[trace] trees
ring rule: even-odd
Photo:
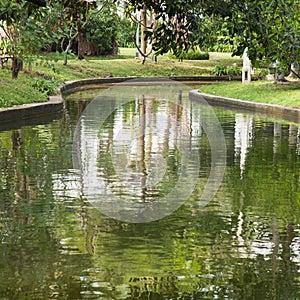
[[[225,14],[226,5],[223,4],[227,1],[210,1],[208,6],[207,1],[201,1],[191,0],[187,1],[183,0],[170,1],[172,0],[161,1],[147,0],[143,1],[135,0],[128,0],[126,9],[127,13],[131,13],[144,8],[144,7],[155,15],[156,22],[152,22],[145,30],[147,39],[150,39],[153,49],[157,55],[172,51],[176,56],[180,56],[181,52],[187,51],[189,48],[201,45],[211,35],[211,31],[207,31],[206,17],[216,14]]]
[[[120,19],[120,23],[119,23],[121,30],[119,30],[118,45],[118,46],[123,47],[133,47],[135,46],[134,39],[136,31],[136,29],[133,23],[133,22],[124,16],[123,15]]]
[[[147,57],[152,54],[153,50],[153,45],[151,39],[147,36],[147,32],[149,33],[153,33],[156,27],[156,17],[154,12],[150,10],[144,4],[140,10],[136,10],[133,6],[127,5],[125,11],[126,16],[130,18],[132,24],[135,24],[135,31],[132,40],[138,52],[143,58],[142,63],[143,65],[145,62]],[[141,37],[139,36],[141,32]],[[149,51],[147,54],[147,49]]]
[[[72,23],[77,25],[76,26],[76,30],[75,34],[78,40],[78,58],[83,60],[84,56],[84,48],[83,46],[85,41],[85,37],[83,31],[83,29],[88,19],[90,10],[96,8],[96,3],[95,1],[89,2],[91,1],[79,0],[58,0],[62,5],[62,7],[66,9],[66,14],[65,18],[71,22],[72,27]]]
[[[84,32],[84,27],[88,20],[89,14],[97,14],[111,2],[108,0],[104,0],[102,3],[93,1],[75,0],[16,0],[10,1],[4,0],[0,0],[0,27],[4,30],[7,40],[1,40],[2,45],[0,45],[0,49],[5,48],[7,53],[12,59],[12,77],[17,78],[22,65],[22,61],[29,55],[34,54],[56,42],[56,43],[64,37],[68,38],[68,45],[65,51],[67,55],[74,39],[78,38],[78,58],[83,60],[85,50],[86,38]]]
[[[71,48],[74,41],[77,39],[77,55],[78,59],[83,60],[84,58],[85,52],[89,51],[88,47],[88,43],[86,35],[86,30],[85,28],[91,18],[91,22],[98,18],[103,9],[110,5],[114,3],[114,0],[93,1],[79,0],[55,0],[56,3],[61,6],[60,14],[62,11],[64,23],[63,22],[62,26],[64,33],[64,39],[61,44],[64,45],[64,41],[67,40],[67,44],[64,50],[65,54],[64,64],[67,65],[67,55]]]
[[[223,23],[222,27],[232,39],[234,54],[241,55],[247,46],[249,50],[248,54],[254,62],[262,58],[269,62],[279,61],[282,67],[286,67],[300,59],[300,16],[299,12],[300,4],[300,0],[269,0],[265,1],[257,0],[247,0],[242,2],[238,0],[219,0],[215,1],[189,0],[167,0],[163,1],[147,0],[142,1],[138,0],[128,0],[127,5],[127,10],[133,11],[142,9],[144,5],[156,14],[157,25],[153,28],[147,28],[146,31],[147,38],[150,38],[153,44],[153,49],[159,54],[165,53],[171,50],[176,54],[187,50],[191,47],[198,45],[203,46],[218,28],[209,27],[207,20],[218,19]]]
[[[215,1],[193,0],[142,0],[126,0],[125,5],[125,11],[128,15],[132,15],[139,11],[144,12],[141,22],[143,26],[143,41],[149,40],[156,56],[171,51],[177,56],[193,47],[199,47],[205,50],[213,44],[217,43],[221,33],[223,39],[230,44],[227,49],[233,50],[234,54],[241,55],[246,47],[248,47],[248,54],[253,62],[261,59],[265,59],[268,63],[278,61],[283,68],[300,61],[300,12],[299,14],[300,0],[269,0],[265,1],[257,0],[246,0],[242,2],[235,0],[219,0]],[[85,27],[90,20],[97,25],[98,29],[89,28],[88,39],[95,39],[94,33],[98,30],[97,39],[101,36],[98,26],[102,21],[100,15],[103,8],[116,2],[116,0],[103,0],[99,1],[87,0],[0,0],[0,15],[1,27],[5,30],[10,42],[9,54],[13,57],[13,77],[17,77],[18,63],[27,53],[33,52],[64,36],[69,43],[65,50],[67,54],[73,41],[78,39],[78,58],[83,60],[86,50],[87,40]],[[152,16],[152,20],[145,24],[145,11]],[[111,22],[115,24],[116,18],[112,17]]]
[[[21,68],[23,59],[30,54],[35,53],[40,49],[51,42],[57,37],[48,21],[46,8],[41,5],[36,5],[42,1],[12,1],[0,0],[0,26],[5,33],[8,41],[5,46],[8,55],[10,55],[12,59],[12,78],[17,78],[20,68]],[[0,45],[1,49],[5,45]]]
[[[231,29],[231,33],[239,38],[239,44],[234,53],[240,55],[245,47],[249,48],[248,56],[255,62],[258,59],[263,59],[269,62],[280,61],[280,66],[285,68],[300,60],[300,16],[299,12],[300,4],[300,0],[282,0],[274,1],[270,0],[266,1],[248,0],[242,3],[236,0],[233,7],[233,16],[231,20],[227,19],[228,24]]]
[[[84,33],[88,43],[86,51],[88,55],[112,55],[117,54],[118,49],[117,45],[119,34],[119,32],[123,30],[120,25],[120,19],[116,11],[116,6],[110,6],[112,7],[107,7],[99,14],[97,10],[92,12],[90,17],[84,29]]]

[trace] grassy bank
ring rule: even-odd
[[[249,84],[243,84],[240,82],[230,82],[213,84],[208,86],[201,86],[200,91],[211,94],[228,97],[265,103],[282,105],[292,107],[300,108],[300,82],[294,82],[288,85],[283,85],[275,84],[269,81],[254,81]]]
[[[37,87],[39,81],[38,78],[33,77],[20,73],[18,80],[11,79],[11,71],[7,69],[2,69],[0,72],[0,107],[6,107],[28,103],[46,101],[48,97],[47,93],[40,91]]]
[[[187,60],[180,62],[175,59],[169,59],[167,55],[159,57],[157,63],[150,59],[142,66],[140,59],[135,59],[135,49],[131,48],[122,48],[118,57],[89,57],[84,61],[80,61],[74,56],[69,57],[67,66],[63,66],[63,55],[49,54],[44,56],[42,60],[37,60],[32,63],[32,71],[29,75],[28,68],[28,64],[24,63],[24,71],[20,72],[18,80],[11,80],[10,65],[8,64],[4,69],[0,69],[0,107],[5,107],[27,103],[46,101],[49,95],[55,93],[56,88],[65,81],[101,77],[119,77],[142,76],[188,76],[211,75],[212,69],[217,65],[224,65],[241,64],[241,58],[233,58],[227,53],[211,53],[210,60],[200,61],[191,61]]]
[[[60,54],[48,54],[41,60],[37,59],[32,65],[32,70],[30,74],[28,71],[28,65],[24,63],[24,71],[20,72],[18,80],[11,80],[10,67],[8,64],[5,69],[0,69],[0,107],[5,107],[27,103],[46,101],[49,95],[55,93],[58,86],[62,84],[66,81],[90,78],[105,77],[158,76],[191,76],[212,75],[213,70],[224,67],[241,66],[242,62],[240,58],[232,58],[229,53],[210,53],[210,59],[198,61],[194,60],[185,60],[181,62],[175,59],[169,59],[167,55],[158,57],[158,62],[154,62],[151,58],[142,66],[140,59],[135,59],[135,48],[120,48],[120,54],[116,57],[89,57],[84,61],[80,61],[74,56],[69,57],[67,66],[63,66],[63,56]],[[296,107],[300,107],[300,85],[294,85],[290,86],[276,85],[269,82],[260,81],[245,85],[238,82],[231,82],[221,83],[200,87],[203,92],[235,98],[268,103],[272,103]]]
[[[135,49],[131,48],[127,49],[123,48],[120,51],[120,55],[116,57],[87,57],[85,61],[80,61],[76,58],[70,58],[67,66],[62,66],[62,56],[59,61],[53,65],[54,70],[42,67],[38,67],[39,71],[44,72],[51,76],[64,81],[95,77],[107,77],[111,76],[118,77],[143,76],[188,76],[211,75],[213,68],[217,65],[231,65],[235,63],[241,65],[242,62],[240,58],[233,58],[227,53],[211,53],[209,60],[203,60],[199,61],[195,60],[185,60],[181,62],[176,59],[169,59],[167,55],[158,57],[158,61],[156,62],[151,58],[147,60],[145,64],[141,64],[141,60],[135,58]]]

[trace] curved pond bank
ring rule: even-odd
[[[278,105],[261,103],[252,101],[241,100],[233,98],[224,97],[203,93],[198,90],[192,90],[189,94],[190,99],[194,101],[198,101],[204,98],[209,105],[216,106],[233,109],[235,110],[244,111],[272,118],[286,120],[286,121],[300,123],[300,109]]]
[[[41,119],[46,123],[61,117],[64,103],[61,95],[49,97],[49,101],[45,102],[20,105],[6,108],[0,108],[0,120],[1,130],[11,129],[15,129],[25,125],[35,125],[39,124]]]
[[[141,77],[110,77],[108,78],[100,78],[69,81],[60,89],[60,94],[55,96],[51,96],[47,102],[27,104],[23,105],[6,108],[0,108],[1,130],[18,128],[21,126],[30,124],[31,125],[38,124],[42,118],[44,122],[59,118],[61,116],[64,106],[62,95],[66,95],[82,89],[91,88],[106,84],[108,85],[134,79],[138,79]],[[203,97],[210,105],[255,113],[269,117],[300,123],[300,109],[287,107],[278,105],[267,104],[224,97],[206,94],[196,90],[190,90],[190,96],[192,100],[197,101]],[[225,81],[230,79],[219,76],[212,77],[210,76],[174,76],[170,77],[142,77],[143,80],[154,81],[168,79],[183,82],[201,82],[206,83],[218,81]],[[239,78],[233,78],[233,80],[239,80]]]

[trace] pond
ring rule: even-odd
[[[80,90],[65,97],[66,107],[61,116],[52,121],[0,132],[0,270],[0,299],[298,299],[300,295],[300,125],[216,107],[212,109],[202,103],[190,102],[187,96],[188,87],[148,83],[144,85],[125,85],[112,88]]]

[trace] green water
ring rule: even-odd
[[[0,299],[298,299],[300,295],[300,144],[300,125],[267,120],[249,115],[218,109],[214,109],[223,129],[227,147],[225,175],[218,193],[205,207],[199,206],[199,194],[209,172],[211,160],[210,147],[204,132],[194,124],[192,144],[199,153],[200,165],[198,184],[189,199],[179,208],[165,218],[149,223],[127,223],[110,218],[92,206],[85,196],[84,184],[78,170],[73,167],[74,146],[73,139],[78,118],[88,103],[100,91],[89,91],[67,96],[66,109],[61,118],[47,124],[23,127],[17,130],[0,132]],[[167,176],[171,186],[176,181],[180,156],[170,147],[164,156],[169,158],[167,171],[155,195],[169,189]],[[100,177],[115,182],[111,172],[117,166],[102,160],[109,152],[99,151],[98,165]],[[109,118],[98,137],[105,145],[110,141],[109,134],[117,125],[116,118]],[[138,109],[134,101],[115,113],[124,118],[134,115]],[[152,111],[157,112],[166,105],[156,103]],[[193,104],[191,111],[196,117],[200,108]],[[145,172],[136,164],[133,172]]]

